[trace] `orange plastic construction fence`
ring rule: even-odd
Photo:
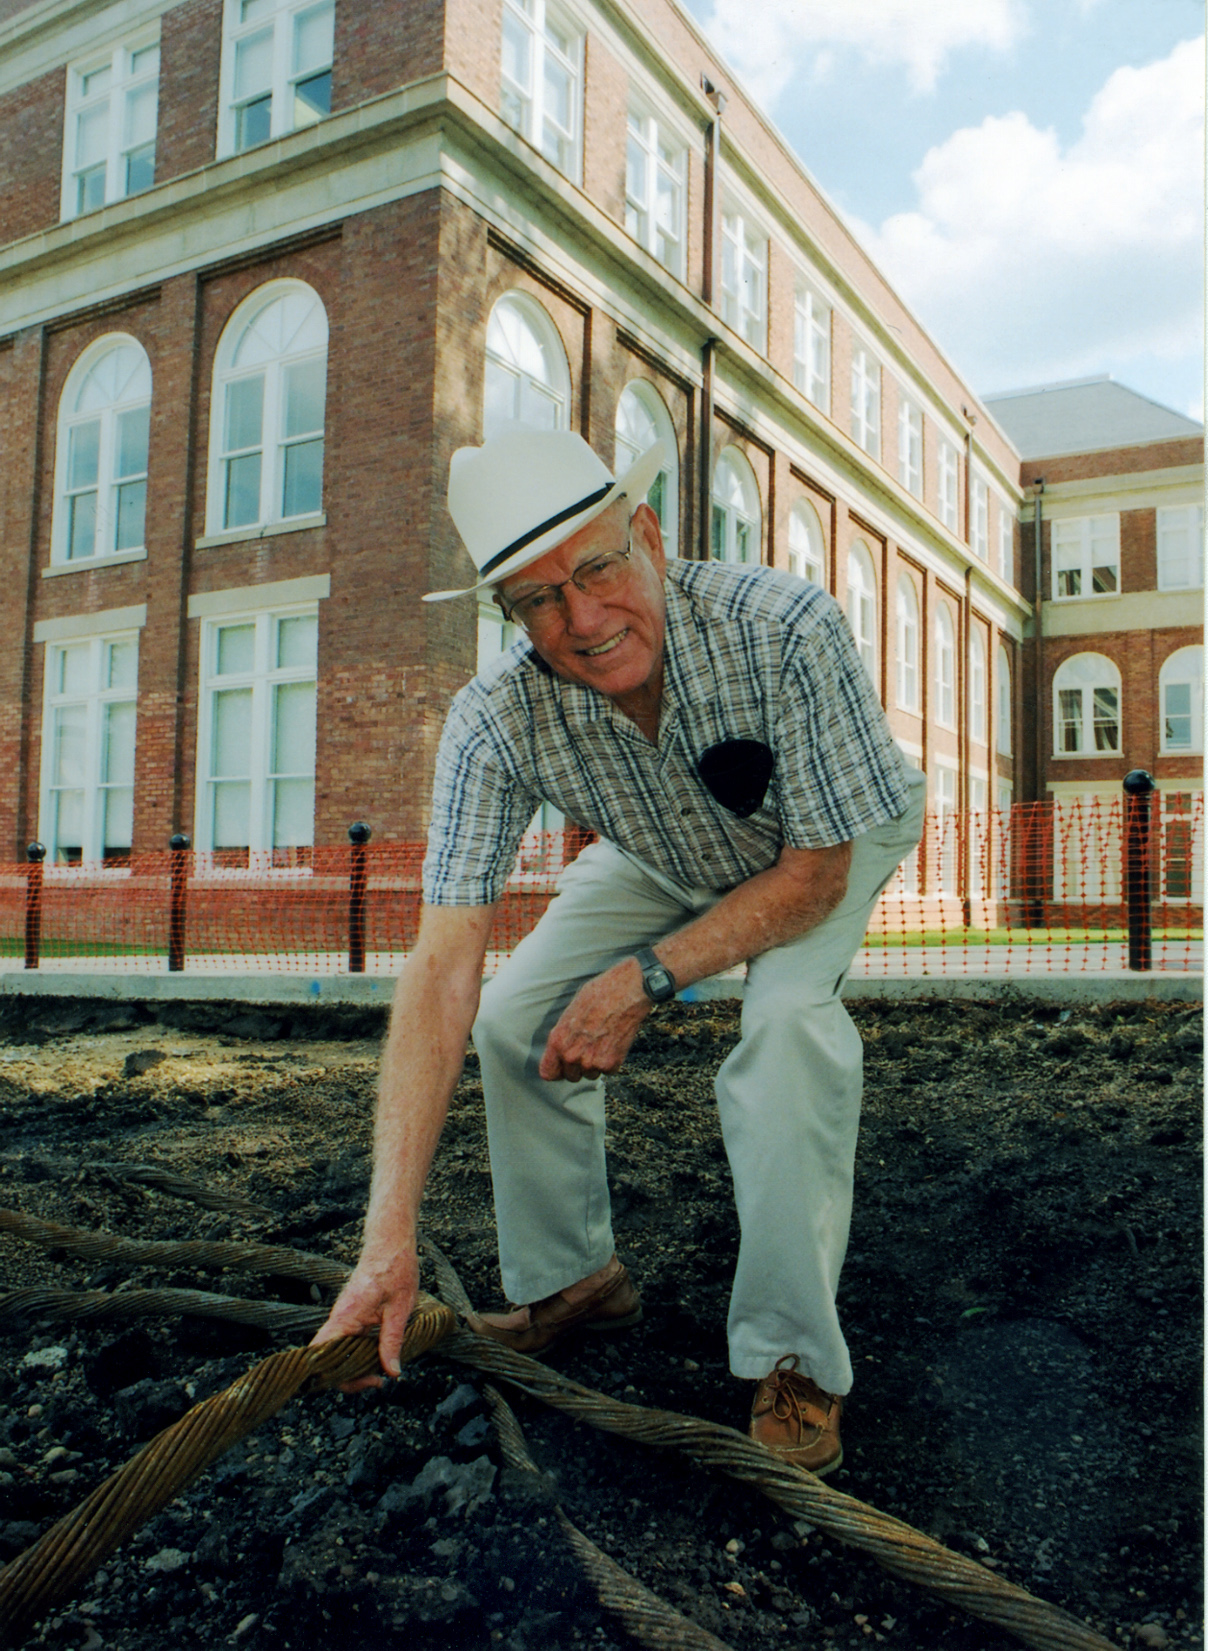
[[[1187,971],[1202,969],[1203,794],[1156,792],[1130,854],[1126,799],[1060,799],[1003,810],[930,811],[921,842],[882,894],[852,972],[856,976],[1011,974],[1096,971],[1135,967]],[[415,940],[420,914],[422,843],[368,843],[255,853],[177,849],[102,865],[0,864],[0,948],[11,969],[76,972],[294,973],[322,977],[352,972],[395,974]],[[534,833],[526,839],[495,919],[486,966],[492,971],[540,919],[562,868],[581,849],[583,833]],[[1135,943],[1139,921],[1148,926],[1141,963],[1130,949],[1130,893]]]

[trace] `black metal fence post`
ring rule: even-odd
[[[43,863],[46,852],[45,846],[39,841],[29,843],[26,850],[28,863],[24,939],[24,968],[37,969],[40,964],[43,876]]]
[[[182,972],[185,966],[188,866],[188,856],[191,844],[189,836],[177,833],[170,838],[171,860],[170,916],[168,968],[170,972]]]
[[[1124,778],[1125,805],[1125,846],[1124,850],[1129,947],[1128,964],[1129,970],[1148,971],[1152,969],[1150,866],[1150,799],[1155,787],[1151,774],[1143,770],[1133,770]]]
[[[350,864],[348,969],[350,973],[363,973],[365,966],[365,913],[368,875],[367,848],[371,835],[371,827],[364,822],[356,822],[347,829],[351,845]]]

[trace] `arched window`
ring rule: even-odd
[[[525,294],[514,292],[503,295],[494,305],[487,326],[484,384],[483,436],[486,441],[509,421],[519,421],[538,428],[569,429],[570,376],[564,349],[554,324],[539,302]]]
[[[738,564],[756,564],[760,563],[761,527],[761,510],[757,483],[748,461],[738,449],[729,446],[720,455],[715,466],[712,493],[711,534],[711,553],[715,559]]]
[[[1161,715],[1161,749],[1164,753],[1197,752],[1203,749],[1203,650],[1201,646],[1191,646],[1177,650],[1162,664],[1159,680]]]
[[[807,501],[798,501],[793,507],[789,517],[788,538],[789,569],[798,577],[809,580],[825,589],[826,582],[824,538],[820,521],[814,508]]]
[[[984,644],[980,632],[974,627],[969,636],[969,730],[971,739],[983,743],[986,739],[986,657]]]
[[[945,602],[937,603],[934,625],[935,668],[935,700],[936,720],[941,726],[952,728],[956,726],[955,707],[955,653],[954,630],[950,610]]]
[[[1012,750],[1012,696],[1010,659],[1004,646],[1000,645],[996,656],[997,720],[996,739],[997,751],[1004,755],[1010,755]]]
[[[211,412],[207,523],[209,533],[251,528],[313,515],[321,511],[328,328],[324,306],[316,293],[301,281],[280,279],[257,288],[234,312],[224,331],[216,354]]]
[[[1057,756],[1115,753],[1120,750],[1120,673],[1111,660],[1097,653],[1082,653],[1065,660],[1055,673],[1053,689],[1054,703],[1054,751]]]
[[[144,549],[151,382],[150,364],[140,343],[125,335],[111,335],[95,342],[79,359],[69,374],[60,402],[56,456],[56,489],[51,558],[56,562],[72,562]]]
[[[919,607],[914,582],[907,573],[899,575],[896,596],[896,637],[897,703],[901,709],[917,713],[920,708],[919,683]]]
[[[874,682],[876,681],[876,591],[875,576],[871,554],[863,541],[857,540],[849,551],[847,563],[846,615],[855,640],[858,653]]]
[[[649,489],[647,500],[659,519],[666,554],[678,554],[678,446],[671,418],[660,396],[650,384],[639,380],[626,385],[618,401],[615,429],[616,452],[615,469],[618,474],[638,459],[657,439],[663,442],[667,459]]]

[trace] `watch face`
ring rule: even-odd
[[[657,1002],[669,998],[674,995],[675,989],[674,981],[665,966],[658,966],[650,969],[645,976],[645,983],[650,994]]]

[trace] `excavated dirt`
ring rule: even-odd
[[[1120,1005],[1081,1010],[942,1002],[856,1005],[868,1067],[854,1226],[841,1300],[858,1379],[844,1423],[847,1463],[831,1481],[1087,1620],[1120,1645],[1202,1646],[1200,1011],[1184,1006]],[[587,1430],[520,1399],[516,1408],[544,1477],[536,1487],[502,1466],[479,1389],[458,1369],[429,1356],[383,1393],[298,1400],[209,1471],[110,1559],[29,1643],[133,1651],[232,1644],[266,1651],[618,1647],[632,1643],[580,1580],[552,1515],[551,1494],[588,1535],[656,1592],[739,1651],[877,1643],[917,1651],[999,1651],[1015,1641],[939,1603],[733,1484]],[[153,1023],[145,1010],[58,1004],[0,1026],[0,1204],[76,1225],[147,1237],[245,1236],[354,1259],[368,1171],[378,1026],[207,1008]],[[660,1011],[610,1090],[611,1165],[619,1248],[644,1290],[645,1322],[622,1339],[581,1338],[556,1350],[557,1366],[606,1393],[743,1426],[751,1389],[727,1374],[723,1324],[737,1233],[710,1080],[738,1031],[734,1007],[703,1004]],[[102,1329],[14,1320],[0,1322],[0,1560],[10,1559],[193,1400],[224,1387],[274,1344],[265,1334],[193,1320]],[[481,1305],[498,1302],[480,1087],[469,1061],[429,1187],[425,1221]],[[0,1280],[112,1287],[153,1277],[67,1262],[0,1238]],[[263,1205],[271,1219],[231,1217],[129,1182],[112,1166],[153,1163]],[[307,1302],[309,1286],[229,1275],[216,1281],[186,1269],[155,1281]]]

